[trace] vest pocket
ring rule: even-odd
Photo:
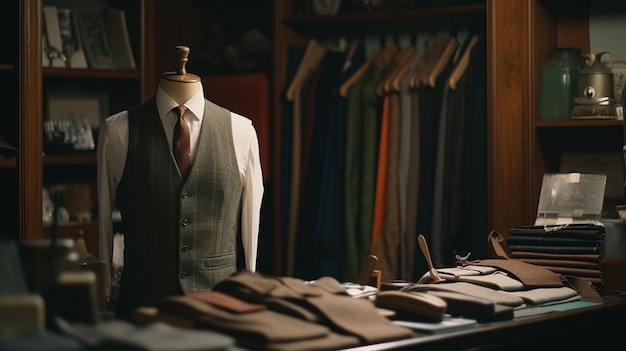
[[[211,256],[205,257],[205,268],[210,269],[214,269],[223,268],[229,266],[236,266],[236,252],[230,252],[228,253],[218,254]]]

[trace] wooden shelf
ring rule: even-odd
[[[608,119],[585,119],[583,120],[571,120],[549,121],[540,121],[536,122],[536,128],[559,128],[582,127],[607,127],[624,126],[624,120]]]
[[[96,156],[95,152],[85,152],[87,153],[69,154],[57,154],[45,155],[43,158],[43,162],[44,166],[75,165],[96,165]]]
[[[4,158],[0,158],[0,168],[15,168],[17,163],[16,158],[17,157],[2,157]]]
[[[76,69],[58,68],[44,67],[42,70],[44,77],[57,77],[65,79],[70,78],[79,78],[83,79],[88,78],[101,79],[105,78],[114,79],[127,79],[132,80],[140,78],[140,71],[136,70],[120,69]]]
[[[448,19],[453,19],[457,16],[465,18],[473,14],[482,15],[486,12],[486,4],[475,4],[473,5],[451,6],[416,9],[412,9],[403,11],[398,10],[390,11],[329,16],[305,16],[285,19],[284,24],[306,35],[318,35],[321,33],[332,33],[337,36],[337,29],[361,32],[366,29],[372,29],[371,26],[391,24],[397,25],[398,23],[410,21],[419,26],[420,22],[415,22],[416,19],[430,19],[444,16]]]

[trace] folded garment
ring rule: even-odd
[[[482,275],[475,275],[455,276],[444,274],[440,274],[441,277],[450,281],[461,281],[475,284],[498,290],[511,291],[521,290],[525,288],[524,284],[517,279],[509,276],[508,273],[501,271],[494,271],[493,273]]]
[[[451,315],[475,320],[480,323],[513,319],[514,314],[514,308],[512,307],[496,303],[488,299],[476,296],[472,296],[457,292],[451,291],[440,291],[435,290],[427,292],[445,301],[448,307],[446,313]]]
[[[587,269],[594,269],[598,270],[604,265],[598,261],[599,262],[593,262],[577,260],[555,259],[544,259],[524,258],[520,258],[520,261],[532,264],[544,266],[550,266],[565,267]]]
[[[554,272],[562,274],[571,275],[582,277],[588,277],[603,278],[603,271],[599,269],[591,269],[573,268],[569,267],[551,266],[542,266]]]
[[[567,287],[560,287],[556,288],[538,288],[520,291],[505,292],[513,295],[521,297],[527,305],[540,305],[550,303],[560,303],[566,301],[577,300],[581,299],[580,295],[573,288]]]
[[[605,229],[603,226],[584,224],[569,224],[567,225],[557,225],[535,226],[516,226],[510,230],[510,235],[533,235],[546,236],[570,238],[579,238],[583,239],[598,238],[602,238],[605,234]]]
[[[510,245],[528,245],[565,246],[592,247],[598,246],[601,242],[596,238],[592,237],[588,238],[559,237],[547,235],[524,235],[521,234],[517,235],[512,235],[507,238],[507,243]]]
[[[395,311],[397,315],[420,318],[438,322],[442,321],[447,309],[447,305],[445,301],[438,297],[421,292],[413,291],[390,291],[379,292],[374,301],[375,305],[378,307]]]
[[[451,275],[455,277],[468,276],[472,276],[490,274],[495,272],[498,270],[494,267],[473,265],[463,265],[465,266],[460,266],[445,268],[438,268],[437,272],[441,274]]]
[[[523,283],[526,288],[547,287],[559,287],[563,285],[560,275],[540,266],[526,263],[518,260],[504,259],[484,259],[473,264],[496,267],[511,274]]]
[[[251,309],[245,313],[234,313],[217,305],[210,304],[211,296],[216,292],[204,292],[201,300],[192,295],[182,296],[171,296],[160,301],[157,305],[159,312],[192,320],[197,328],[209,329],[245,338],[249,338],[267,342],[282,342],[324,337],[329,333],[329,329],[322,325],[311,323],[266,309],[258,310]],[[242,300],[236,304],[246,304]]]
[[[587,254],[565,253],[550,253],[527,251],[511,251],[511,258],[515,258],[519,259],[523,258],[530,259],[549,259],[568,260],[572,260],[589,262],[600,263],[602,262],[602,258],[600,254]]]
[[[76,338],[93,350],[110,350],[157,351],[182,350],[189,351],[230,350],[235,347],[235,342],[232,337],[212,331],[204,331],[180,328],[160,322],[153,322],[143,326],[136,326],[126,321],[116,320],[98,323],[93,325],[68,322],[61,318],[56,318],[57,325],[63,332]]]
[[[580,254],[600,254],[601,249],[599,245],[595,246],[558,246],[550,245],[552,246],[544,245],[509,245],[509,251],[530,251],[546,253],[557,253]]]
[[[412,284],[405,289],[408,291],[418,291],[422,292],[441,291],[446,291],[458,293],[473,297],[481,298],[490,302],[511,307],[521,307],[524,303],[522,298],[496,290],[475,284],[464,282],[441,282],[443,283],[431,284]]]
[[[318,317],[319,322],[338,333],[355,336],[365,343],[371,343],[408,338],[412,336],[411,330],[395,325],[379,313],[376,307],[371,301],[363,299],[356,299],[349,296],[339,282],[330,277],[324,277],[314,281],[304,281],[298,278],[286,277],[274,277],[254,272],[243,271],[233,275],[216,285],[213,289],[252,303],[266,303],[269,299],[273,304],[267,304],[268,308],[281,307],[281,313],[285,313],[284,309],[294,306],[305,309]],[[295,311],[289,315],[294,316],[302,313],[302,311]],[[277,299],[284,299],[284,304],[277,303]]]

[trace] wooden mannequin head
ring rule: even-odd
[[[187,62],[190,49],[185,46],[176,46],[179,62],[179,66],[178,71],[166,72],[161,75],[160,87],[173,99],[179,104],[182,104],[195,94],[202,88],[201,84],[201,80],[196,74],[187,73],[185,67]]]

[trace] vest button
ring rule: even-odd
[[[187,226],[189,224],[189,220],[186,218],[185,217],[182,221],[182,225],[185,226]]]
[[[182,246],[182,251],[184,252],[188,250],[189,250],[189,245],[185,244]]]
[[[180,275],[181,279],[186,279],[187,277],[187,273],[186,271],[182,271]]]
[[[182,194],[182,198],[185,199],[189,197],[189,195],[187,191],[183,191]]]

